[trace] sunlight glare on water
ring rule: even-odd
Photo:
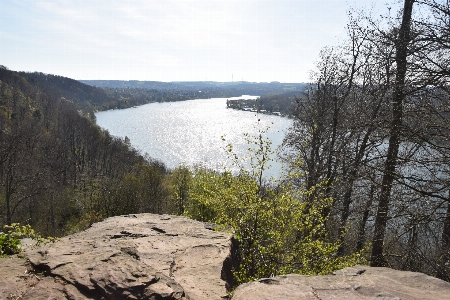
[[[200,165],[217,170],[223,170],[224,166],[233,169],[229,161],[225,148],[228,143],[232,144],[234,149],[240,157],[247,155],[248,146],[245,140],[244,132],[254,136],[260,135],[257,127],[263,129],[270,127],[267,137],[272,141],[274,147],[280,145],[284,136],[284,131],[292,124],[292,120],[286,118],[236,110],[226,108],[226,99],[256,99],[256,96],[244,96],[233,98],[218,98],[147,104],[139,107],[120,110],[111,110],[96,113],[97,123],[100,127],[106,129],[113,135],[123,138],[128,137],[132,145],[143,153],[148,153],[150,157],[157,159],[165,163],[167,167],[174,168],[180,165]],[[281,169],[276,165],[268,175],[277,176]],[[221,140],[221,136],[226,137],[226,142]]]

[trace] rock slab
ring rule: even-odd
[[[25,249],[23,254],[29,261],[28,267],[25,260],[19,261],[19,265],[14,264],[16,273],[8,279],[0,278],[0,298],[7,299],[162,299],[219,299],[227,293],[227,288],[232,284],[231,269],[230,259],[232,244],[232,234],[208,229],[204,223],[191,220],[185,217],[147,214],[111,217],[82,232],[65,237],[58,242]],[[16,282],[16,288],[8,280]],[[18,261],[5,260],[12,264]]]
[[[450,300],[450,283],[438,279],[421,273],[394,270],[387,268],[379,268],[364,266],[356,266],[337,271],[333,275],[319,276],[287,275],[264,279],[241,285],[235,291],[231,299],[236,300],[295,300],[383,300]]]
[[[22,258],[0,258],[0,299],[12,299],[16,300],[65,299],[77,300],[88,299],[153,299],[198,300],[226,298],[232,284],[232,270],[237,263],[236,254],[236,240],[229,233],[212,230],[214,226],[181,217],[164,215],[141,214],[113,217],[94,225],[86,231],[65,237],[55,243],[34,247],[26,246]],[[316,276],[286,275],[263,279],[239,286],[232,295],[232,300],[262,299],[279,300],[324,300],[333,299],[360,300],[429,299],[450,300],[450,283],[419,273],[392,270],[387,268],[373,268],[366,266],[356,266],[338,271],[333,275]]]

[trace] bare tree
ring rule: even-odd
[[[285,140],[289,160],[299,162],[304,175],[298,183],[311,187],[326,180],[326,191],[335,198],[331,215],[336,238],[347,241],[340,253],[345,253],[345,247],[361,249],[365,240],[372,240],[371,265],[417,270],[448,279],[448,269],[441,267],[448,264],[448,239],[450,227],[448,223],[448,192],[450,188],[450,102],[449,98],[450,58],[450,13],[448,1],[426,0],[405,0],[397,15],[373,18],[361,12],[353,13],[349,23],[349,39],[337,47],[329,48],[321,53],[317,70],[312,78],[313,82],[298,100],[296,119]]]

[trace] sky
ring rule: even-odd
[[[16,71],[40,72],[58,75],[80,80],[139,80],[162,81],[198,81],[307,82],[320,50],[326,46],[335,45],[346,36],[347,13],[351,7],[362,9],[370,9],[384,13],[391,4],[400,0],[84,0],[0,0],[0,64]]]

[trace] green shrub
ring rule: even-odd
[[[198,168],[192,171],[192,181],[189,187],[188,203],[186,203],[184,214],[197,220],[213,222],[220,225],[223,229],[232,228],[239,243],[240,265],[234,274],[238,284],[254,280],[259,278],[291,273],[310,275],[317,274],[328,274],[337,269],[365,262],[362,251],[345,256],[338,256],[339,242],[330,241],[325,225],[327,220],[322,211],[332,205],[332,199],[321,194],[321,185],[308,190],[298,190],[287,184],[263,184],[262,173],[266,169],[269,146],[260,135],[253,144],[257,147],[249,149],[253,155],[250,161],[252,169],[248,171],[241,166],[239,174],[233,175],[230,171],[219,172]],[[227,146],[232,158],[238,164],[238,158],[232,152],[232,146]]]
[[[21,225],[18,223],[14,223],[11,225],[4,225],[4,231],[0,233],[0,256],[6,256],[16,254],[22,251],[22,244],[20,240],[24,238],[30,238],[36,241],[36,245],[43,243],[54,242],[58,239],[52,237],[44,238],[38,234],[32,229],[30,225]]]

